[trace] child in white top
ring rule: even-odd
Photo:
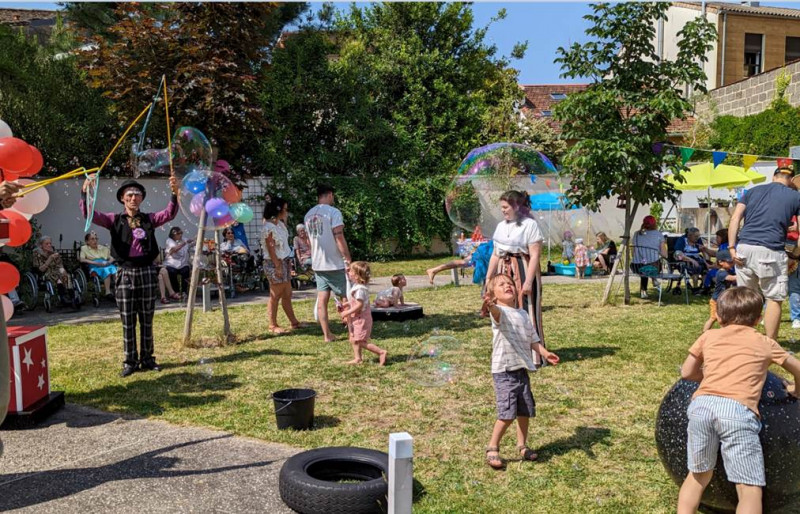
[[[350,264],[348,274],[353,286],[350,291],[347,301],[343,302],[343,308],[340,314],[342,318],[348,325],[349,339],[353,348],[354,359],[347,364],[362,364],[362,349],[366,349],[378,355],[380,365],[385,366],[387,351],[370,342],[371,332],[373,323],[369,299],[369,292],[367,287],[370,277],[369,263],[362,261],[357,261]]]
[[[403,274],[396,274],[391,277],[392,288],[386,289],[378,293],[375,300],[375,307],[384,308],[395,306],[401,306],[405,305],[403,293],[403,289],[407,284],[407,280]]]
[[[541,343],[527,312],[516,307],[517,291],[513,280],[506,275],[496,275],[487,282],[486,288],[485,305],[491,315],[493,335],[492,372],[495,389],[498,418],[495,423],[489,444],[486,449],[487,464],[494,469],[502,469],[504,465],[499,453],[499,441],[516,417],[517,421],[517,450],[524,461],[535,461],[538,455],[526,445],[529,422],[529,418],[535,416],[535,404],[531,390],[528,372],[536,369],[532,352],[536,352],[543,358],[555,366],[559,361],[559,357],[545,348]]]

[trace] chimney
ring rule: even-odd
[[[741,5],[742,5],[753,7],[758,7],[760,6],[760,2],[758,1],[750,1],[744,0],[746,1],[741,1]]]

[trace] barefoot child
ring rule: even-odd
[[[370,307],[369,292],[366,285],[370,278],[370,272],[369,263],[362,261],[357,261],[350,264],[348,273],[350,281],[354,284],[350,291],[347,302],[343,303],[344,308],[340,313],[343,320],[347,322],[350,341],[354,352],[354,359],[347,364],[362,364],[362,349],[366,349],[378,355],[380,366],[385,365],[387,352],[369,341],[373,323]]]
[[[491,315],[493,336],[492,371],[495,388],[498,418],[494,425],[490,442],[486,450],[487,465],[495,469],[503,469],[503,462],[499,454],[499,445],[502,437],[515,418],[517,419],[517,451],[524,461],[535,461],[538,455],[526,446],[529,418],[535,417],[535,402],[531,391],[528,370],[536,370],[532,353],[534,351],[554,366],[559,360],[557,355],[548,351],[539,341],[527,312],[516,307],[517,294],[516,287],[512,279],[506,275],[496,275],[487,282],[485,301],[485,306]]]
[[[375,300],[375,307],[382,308],[405,305],[403,293],[403,289],[407,284],[407,280],[403,274],[396,274],[391,277],[392,287],[378,293]]]
[[[679,492],[677,514],[694,514],[697,510],[704,490],[711,480],[720,446],[726,474],[729,480],[735,484],[739,502],[737,512],[750,514],[762,512],[762,487],[766,486],[763,453],[759,437],[761,426],[758,404],[769,366],[774,362],[794,375],[795,385],[800,379],[800,362],[779,346],[777,342],[759,333],[755,328],[761,317],[763,298],[757,291],[744,287],[733,287],[718,296],[717,315],[722,328],[705,332],[692,346],[681,370],[682,379],[701,382],[688,408],[687,450],[689,472]],[[796,385],[787,386],[787,393],[794,395]]]
[[[734,265],[733,260],[728,249],[717,250],[717,262],[718,270],[712,281],[715,285],[710,301],[709,299],[710,316],[703,328],[703,332],[705,332],[713,327],[714,323],[718,321],[717,314],[717,301],[722,292],[736,284],[736,275],[733,269]]]

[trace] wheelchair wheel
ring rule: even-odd
[[[24,273],[20,280],[19,289],[19,294],[20,298],[25,304],[28,310],[34,310],[38,302],[38,288],[36,276],[29,271]]]
[[[73,282],[77,290],[82,294],[87,291],[88,282],[87,277],[84,271],[79,268],[73,274]]]

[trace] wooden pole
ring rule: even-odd
[[[413,498],[413,438],[406,432],[390,434],[389,443],[389,464],[387,477],[388,485],[388,514],[411,514]]]
[[[220,249],[219,231],[215,229],[214,233],[215,249],[214,251],[216,263],[216,271],[218,287],[218,295],[223,317],[223,332],[226,343],[230,341],[232,335],[230,329],[230,323],[227,308],[227,304],[225,292],[225,286],[223,278],[221,263]],[[232,283],[230,287],[235,287]]]
[[[190,346],[193,315],[196,294],[198,285],[199,273],[198,258],[201,253],[204,234],[204,227],[207,217],[206,209],[202,209],[199,219],[197,237],[195,243],[195,252],[193,261],[192,272],[189,291],[187,305],[183,336],[183,346],[186,347]]]

